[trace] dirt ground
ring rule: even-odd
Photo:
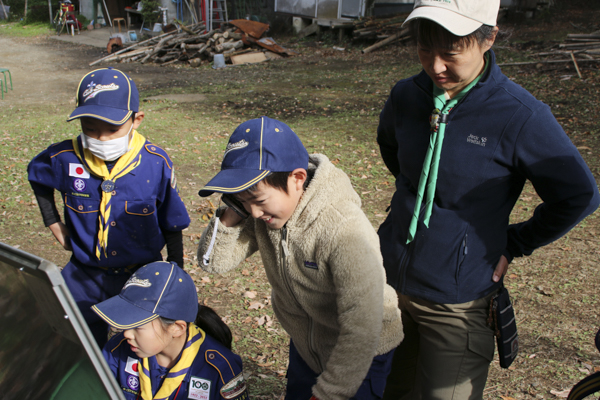
[[[600,222],[596,217],[590,219],[564,238],[529,257],[516,260],[511,266],[507,284],[514,298],[520,326],[521,354],[510,370],[502,370],[494,361],[485,395],[486,399],[556,398],[565,397],[571,385],[589,373],[600,369],[600,358],[593,346],[593,335],[598,328],[600,303],[598,265]],[[295,90],[317,93],[328,85],[326,76],[336,71],[367,71],[383,64],[418,65],[414,52],[402,46],[392,46],[364,56],[356,48],[341,54],[325,42],[310,40],[298,42],[290,38],[277,38],[279,43],[294,48],[301,56],[257,68],[232,68],[220,71],[138,64],[118,64],[114,65],[132,76],[141,92],[150,91],[160,96],[180,95],[188,87],[235,82],[243,86],[244,79],[264,83],[263,91],[253,94],[255,103],[234,98],[222,104],[240,114],[265,106],[292,119],[305,112],[319,112],[335,116],[335,108],[299,106],[292,92],[272,97],[269,89],[279,87],[282,77],[312,71],[313,79],[297,86]],[[229,308],[241,307],[242,313],[257,306],[252,298],[265,299],[260,307],[269,306],[269,289],[259,260],[253,257],[242,269],[242,275],[252,279],[241,284],[231,275],[211,280],[192,268],[191,273],[206,293],[204,301],[220,311],[224,311],[239,346],[261,345],[262,350],[246,354],[244,364],[254,376],[252,383],[264,389],[255,389],[254,398],[276,399],[281,394],[285,363],[287,337],[270,320],[240,316]],[[51,103],[74,106],[74,92],[80,78],[91,69],[88,64],[105,55],[104,49],[60,42],[47,38],[20,39],[0,36],[1,65],[11,70],[15,87],[0,105],[21,108]],[[584,83],[576,81],[574,70],[554,67],[508,68],[505,73],[550,105],[572,140],[581,151],[596,177],[600,179],[600,144],[596,113],[600,96],[599,65],[587,65],[584,72],[588,78]],[[511,39],[498,45],[512,52],[529,50],[542,51],[556,45],[564,36],[557,37],[555,32],[589,33],[600,29],[600,9],[574,8],[552,15],[540,15],[536,21],[504,22],[501,27],[512,31]],[[367,92],[377,90],[378,98],[368,97],[344,106],[359,112],[366,110],[374,121],[393,80],[388,77],[380,89],[364,87],[359,79],[347,83]],[[535,207],[536,197],[532,188],[528,187],[516,207],[514,219],[525,218]],[[196,214],[185,243],[187,257],[194,258],[194,241],[205,225]],[[221,107],[222,95],[204,94],[198,97],[185,93],[199,107]],[[48,257],[59,265],[66,260],[65,252],[49,245]],[[235,325],[240,318],[246,323],[253,323],[255,329],[249,333]],[[268,342],[257,331],[266,326],[271,327],[267,334],[278,338]],[[185,195],[193,196],[197,186],[182,187]],[[376,214],[373,218],[375,225],[384,216]],[[361,194],[370,193],[371,188],[359,188]],[[180,176],[192,175],[192,170],[182,171]],[[392,193],[388,187],[381,198]],[[193,212],[202,213],[203,204]]]

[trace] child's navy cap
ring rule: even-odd
[[[77,92],[77,107],[66,121],[71,121],[78,118],[87,117],[96,118],[107,122],[114,125],[122,125],[131,117],[133,113],[139,111],[139,94],[135,84],[129,76],[119,70],[111,68],[105,68],[92,71],[84,76],[80,82]]]
[[[198,300],[195,285],[191,277],[174,263],[160,261],[145,265],[136,271],[125,284],[120,294],[91,307],[97,314],[112,327],[124,330],[138,327],[160,317],[173,320],[182,320],[188,322],[195,321],[198,309]]]
[[[235,193],[243,191],[259,182],[272,172],[290,172],[298,168],[308,169],[308,153],[301,141],[291,128],[279,121],[263,116],[263,117],[247,121],[238,126],[231,136],[225,151],[220,172],[203,188],[199,191],[199,195],[203,197],[208,196],[214,192],[227,193]]]

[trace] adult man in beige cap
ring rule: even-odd
[[[597,208],[600,198],[593,176],[547,106],[502,74],[491,49],[498,31],[495,23],[500,0],[417,0],[408,20],[417,40],[417,51],[424,71],[396,84],[381,114],[377,137],[385,164],[397,179],[389,216],[378,230],[388,283],[397,289],[403,320],[405,338],[395,353],[392,369],[383,399],[481,399],[495,347],[494,331],[486,324],[491,299],[501,287],[509,262],[557,239]],[[543,201],[527,221],[509,225],[509,216],[527,178],[532,182]]]

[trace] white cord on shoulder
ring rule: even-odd
[[[212,252],[216,238],[218,227],[219,221],[220,219],[218,215],[217,215],[215,219],[213,231],[210,243],[208,248],[206,252],[203,256],[203,263],[205,266],[209,264],[210,260],[210,255]]]

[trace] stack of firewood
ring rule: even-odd
[[[180,24],[178,29],[135,44],[124,49],[117,51],[90,64],[90,66],[103,62],[135,62],[146,63],[151,62],[163,65],[179,62],[186,62],[193,66],[199,66],[203,60],[213,61],[215,54],[224,54],[226,61],[232,56],[252,51],[253,46],[261,45],[256,38],[249,37],[236,26],[226,26],[216,30],[205,32],[205,24],[201,23],[187,27]]]
[[[571,51],[576,54],[584,55],[585,58],[592,58],[600,56],[600,31],[590,34],[568,34],[565,43],[559,44],[559,49],[562,51]]]
[[[401,27],[406,18],[406,14],[389,18],[382,18],[372,17],[361,19],[354,21],[353,37],[355,40],[366,39],[377,39],[377,42],[373,45],[364,49],[362,52],[367,53],[397,41],[406,41],[410,38],[408,29]]]
[[[589,34],[568,34],[565,42],[560,44],[549,51],[542,52],[531,54],[531,56],[540,57],[539,61],[517,62],[499,64],[499,66],[510,66],[533,65],[539,66],[547,64],[573,64],[579,77],[582,78],[581,72],[579,64],[584,63],[600,63],[600,31]]]

